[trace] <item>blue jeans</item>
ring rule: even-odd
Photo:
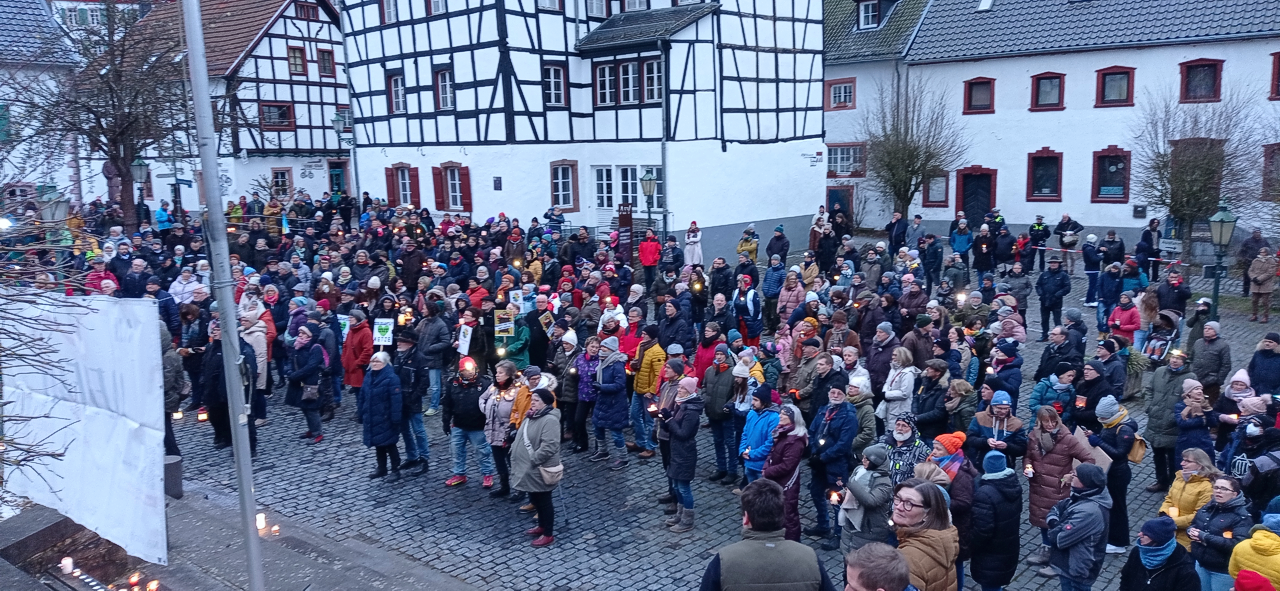
[[[691,485],[691,481],[685,480],[673,480],[673,483],[677,500],[684,509],[694,509],[694,500]]]
[[[1148,330],[1139,329],[1134,331],[1133,351],[1141,352],[1144,345],[1147,339]]]
[[[428,369],[429,379],[430,383],[429,388],[430,403],[429,408],[438,411],[440,407],[441,385],[442,373],[442,369]]]
[[[624,455],[622,459],[625,459],[625,437],[622,429],[607,429],[612,436],[614,447],[623,450]],[[595,437],[598,444],[602,444],[605,440],[605,435],[606,429],[603,427],[595,427]]]
[[[1096,302],[1097,291],[1099,276],[1099,271],[1085,271],[1088,281],[1088,285],[1086,297],[1086,302]]]
[[[732,476],[736,475],[738,464],[734,456],[737,446],[734,437],[734,423],[732,419],[708,421],[711,427],[715,451],[717,471],[722,471]]]
[[[1100,302],[1096,309],[1095,307],[1097,328],[1098,332],[1110,332],[1110,329],[1107,324],[1107,321],[1114,308],[1114,305],[1105,305]]]
[[[332,377],[334,395],[333,395],[334,405],[340,405],[342,400],[343,384],[343,373],[340,371],[336,371]]]
[[[1201,591],[1228,591],[1233,588],[1234,582],[1231,576],[1226,573],[1220,573],[1207,570],[1198,563],[1194,566],[1201,582]]]
[[[650,401],[643,394],[635,393],[632,397],[630,409],[630,416],[636,444],[643,449],[653,451],[657,450],[657,444],[651,440],[651,436],[654,420],[650,415],[647,408]]]
[[[405,442],[405,451],[406,461],[421,460],[425,461],[429,459],[429,446],[421,412],[415,412],[406,416],[401,426],[401,433]]]
[[[491,476],[496,473],[491,450],[485,439],[483,430],[468,431],[454,427],[449,434],[454,458],[453,467],[453,474],[461,476],[466,476],[467,447],[468,443],[476,447],[479,453],[479,462],[482,475]]]
[[[744,467],[744,477],[747,484],[759,479],[762,477],[762,471]]]
[[[1092,583],[1087,583],[1079,582],[1061,575],[1059,576],[1062,591],[1091,591]]]
[[[320,409],[303,409],[302,411],[307,424],[308,432],[314,437],[322,435],[322,426]]]

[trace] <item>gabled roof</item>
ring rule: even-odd
[[[1056,52],[1173,44],[1280,36],[1280,0],[994,0],[990,10],[978,11],[978,0],[932,0],[907,56],[909,62],[945,61]]]
[[[927,5],[929,0],[900,0],[893,5],[880,27],[870,30],[858,30],[858,0],[825,0],[824,5],[824,23],[825,63],[835,64],[882,60],[902,57]]]
[[[62,30],[55,22],[48,6],[44,0],[0,0],[0,62],[13,64],[72,65],[76,63],[74,54],[66,44],[66,38]]]
[[[204,0],[200,9],[204,27],[207,63],[210,76],[221,77],[233,74],[244,58],[284,10],[294,0]],[[171,2],[158,5],[148,14],[144,21],[155,27],[172,30],[179,35],[183,29],[181,2]],[[337,15],[327,0],[316,0],[323,11],[336,22]]]
[[[695,22],[702,17],[711,13],[719,7],[719,3],[704,3],[634,12],[625,12],[611,16],[579,41],[576,48],[580,52],[595,52],[646,45],[651,45],[657,41],[668,37]]]

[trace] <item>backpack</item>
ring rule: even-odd
[[[1132,463],[1141,463],[1147,451],[1148,445],[1144,438],[1139,434],[1135,433],[1135,438],[1134,443],[1128,454],[1128,460]]]

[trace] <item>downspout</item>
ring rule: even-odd
[[[352,120],[352,134],[350,148],[350,166],[352,173],[352,190],[348,194],[358,201],[361,197],[360,172],[357,160],[358,146],[357,138],[358,128],[355,123],[355,108],[358,103],[350,99],[355,95],[348,66],[351,54],[348,47],[347,42],[350,38],[345,31],[344,17],[346,17],[345,2],[340,0],[337,7],[338,13],[338,26],[343,38],[343,68],[348,92],[349,114]],[[338,138],[338,147],[341,151],[342,143],[341,134],[335,134]]]
[[[671,185],[669,181],[671,177],[667,164],[667,146],[669,135],[670,95],[669,58],[669,43],[666,43],[666,39],[659,39],[657,43],[659,51],[662,56],[663,70],[663,86],[661,155],[660,164],[663,176],[664,203],[662,208],[663,240],[668,233],[668,222],[669,204],[671,199],[670,190]]]
[[[581,23],[579,19],[579,2],[584,0],[573,0],[573,14],[575,33],[575,50],[577,45],[581,40]]]

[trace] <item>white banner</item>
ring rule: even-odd
[[[63,459],[43,459],[22,469],[6,468],[5,485],[10,491],[57,510],[87,528],[124,548],[129,554],[153,563],[168,564],[163,468],[164,408],[159,316],[154,299],[122,299],[96,296],[67,298],[67,304],[43,309],[7,301],[5,313],[32,319],[32,334],[42,334],[53,351],[48,361],[65,369],[64,378],[73,385],[73,392],[62,384],[53,371],[36,373],[27,368],[3,367],[4,399],[15,401],[5,412],[15,416],[49,416],[20,425],[22,433],[8,432],[17,439],[28,442],[46,440],[49,449],[66,450]],[[38,329],[45,322],[64,326],[65,333]],[[11,348],[16,343],[2,342],[0,347]]]

